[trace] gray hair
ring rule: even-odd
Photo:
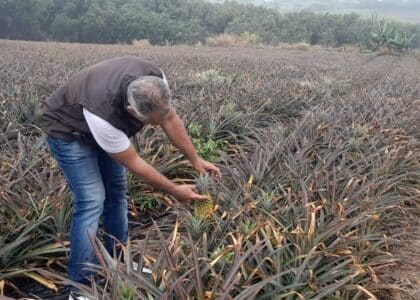
[[[171,93],[166,80],[155,76],[142,76],[132,82],[128,85],[127,96],[128,103],[129,103],[140,117],[140,118],[145,119],[153,111],[159,111],[166,112],[169,108],[171,100]]]

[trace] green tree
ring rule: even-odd
[[[152,44],[194,43],[205,40],[209,36],[224,33],[239,35],[245,34],[257,36],[262,42],[275,44],[279,42],[306,42],[331,46],[338,46],[344,44],[357,44],[368,46],[372,36],[381,21],[376,18],[363,18],[356,14],[321,14],[303,10],[298,12],[282,13],[278,10],[242,4],[230,1],[222,3],[211,3],[200,0],[0,0],[0,38],[37,40],[48,39],[60,41],[108,43],[129,43],[133,40],[147,38]],[[393,36],[394,42],[409,41],[412,48],[420,48],[420,25],[390,21],[390,25],[399,32],[408,35]]]
[[[40,28],[40,24],[38,18],[39,12],[42,8],[41,2],[38,0],[0,0],[0,37],[11,39],[37,40],[43,38]]]

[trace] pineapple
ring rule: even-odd
[[[211,194],[212,186],[213,183],[211,178],[207,175],[201,175],[197,178],[196,183],[197,189],[199,194],[208,196],[208,199],[204,200],[199,200],[195,202],[194,215],[199,218],[206,219],[212,216],[214,207],[214,202],[213,198]]]

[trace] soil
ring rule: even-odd
[[[415,300],[420,300],[420,236],[415,239],[410,241],[405,241],[405,245],[402,245],[393,251],[396,257],[400,257],[400,261],[394,266],[387,270],[381,277],[386,282],[392,282],[393,284],[389,286],[389,294],[381,297],[381,299],[404,300],[414,299]]]

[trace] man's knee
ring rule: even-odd
[[[87,216],[88,215],[100,215],[103,209],[103,205],[105,200],[105,189],[103,184],[101,181],[97,181],[88,185],[86,185],[81,189],[78,190],[74,198],[73,207],[74,214],[78,215],[82,214]]]

